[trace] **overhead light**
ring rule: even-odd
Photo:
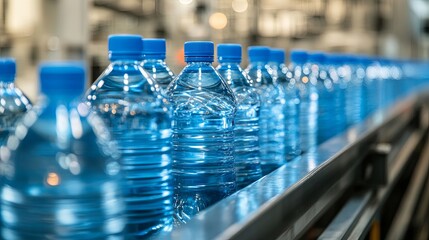
[[[210,16],[209,21],[210,26],[215,29],[220,30],[226,27],[228,20],[227,22],[227,18],[225,14],[219,12],[215,12],[217,13],[214,13]]]
[[[233,0],[232,3],[232,8],[235,12],[240,13],[245,12],[247,10],[248,6],[248,1],[246,0]]]
[[[192,0],[179,0],[180,3],[184,5],[187,5],[192,3],[194,1]]]

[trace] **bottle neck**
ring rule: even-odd
[[[142,61],[138,59],[110,59],[110,63],[113,65],[128,65],[133,64],[140,65],[138,64]]]
[[[187,65],[190,66],[212,66],[212,62],[206,61],[197,62],[191,61],[192,62],[187,62]]]
[[[295,74],[305,75],[305,76],[309,75],[311,70],[310,68],[310,64],[308,62],[300,63],[292,62],[290,68],[294,73]]]
[[[185,56],[185,62],[189,63],[188,64],[192,62],[206,62],[211,64],[214,60],[214,57],[212,56]]]
[[[240,70],[240,71],[242,70],[239,64],[241,63],[239,62],[220,62],[219,66],[221,66],[218,68],[223,69]]]
[[[141,62],[146,63],[160,64],[164,64],[165,62],[165,60],[164,59],[146,58],[148,59],[143,59],[143,61]]]
[[[247,67],[246,72],[251,79],[252,79],[255,84],[255,86],[265,85],[269,85],[274,83],[273,76],[271,75],[272,73],[272,69],[264,62],[250,62],[249,66]]]
[[[138,62],[143,60],[143,57],[141,53],[129,52],[131,53],[115,53],[109,52],[109,59],[111,62],[118,61],[136,61]]]
[[[227,84],[231,86],[232,88],[236,87],[247,86],[251,86],[251,82],[244,73],[238,62],[221,62],[219,66],[217,68],[218,71],[221,75],[227,82]]]
[[[263,66],[267,65],[267,62],[265,61],[250,61],[250,65],[257,66]]]
[[[274,61],[269,63],[269,67],[271,68],[274,82],[283,83],[289,82],[287,80],[287,78],[286,73],[288,72],[287,68],[284,63],[274,62]]]
[[[278,63],[280,62],[269,62],[268,65],[272,70],[274,75],[278,75],[276,76],[279,77],[279,75],[284,74],[286,73],[285,68],[287,67],[283,64]]]
[[[299,70],[303,71],[303,69],[310,69],[311,64],[308,62],[291,62],[290,69],[294,70],[297,69],[301,69]]]
[[[263,62],[250,62],[248,67],[247,67],[246,71],[255,71],[255,70],[259,71],[263,70],[265,70],[263,71],[268,70],[267,65],[267,63]]]
[[[274,61],[270,61],[268,64],[271,66],[278,67],[280,67],[281,63]]]
[[[143,61],[147,60],[151,60],[155,61],[159,60],[160,61],[165,61],[166,55],[164,54],[144,54],[143,52],[142,56],[143,54]]]

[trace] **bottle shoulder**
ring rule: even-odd
[[[187,65],[170,85],[167,93],[170,101],[173,106],[173,111],[181,110],[183,111],[206,115],[233,114],[236,109],[236,99],[233,92],[226,82],[216,70],[210,64],[203,64],[199,65]]]
[[[263,99],[284,99],[285,97],[285,90],[282,85],[278,84],[270,84],[268,85],[263,85],[258,88],[258,91],[262,98]]]
[[[176,78],[170,86],[168,91],[169,95],[179,93],[190,90],[213,92],[225,95],[225,97],[229,98],[233,96],[232,92],[230,88],[227,84],[225,79],[210,65],[204,65],[200,66],[188,65],[182,71]]]
[[[5,183],[26,195],[39,196],[72,196],[99,192],[102,185],[109,183],[116,184],[120,177],[119,153],[115,142],[111,140],[110,135],[103,123],[96,115],[89,112],[83,104],[76,107],[72,107],[65,105],[57,105],[55,113],[48,113],[53,107],[49,106],[32,109],[25,115],[7,141],[6,148],[10,154],[3,160]],[[111,189],[112,192],[118,189]],[[50,188],[46,186],[54,186]]]
[[[273,83],[273,79],[270,73],[271,69],[268,68],[267,65],[254,65],[250,64],[245,70],[246,74],[251,78],[256,87],[257,86],[264,85],[268,85]]]
[[[237,87],[232,89],[234,93],[237,102],[237,106],[248,105],[256,106],[260,106],[262,101],[260,95],[255,88],[249,87]]]
[[[252,82],[245,72],[238,66],[230,66],[220,65],[217,69],[217,70],[221,76],[225,79],[227,83],[233,90],[236,88],[254,88],[251,86]]]
[[[31,109],[32,107],[31,101],[25,95],[19,88],[12,86],[7,87],[3,86],[1,87],[0,88],[0,116],[3,115],[11,113],[23,113]]]
[[[118,65],[111,64],[102,74],[90,87],[85,94],[85,100],[89,105],[96,104],[94,105],[103,104],[115,104],[123,106],[137,104],[144,104],[157,105],[161,106],[166,104],[166,100],[163,96],[160,88],[152,77],[138,64],[125,64],[117,66]]]
[[[89,155],[93,154],[107,156],[105,151],[108,151],[109,156],[115,158],[119,157],[109,132],[100,117],[90,111],[86,104],[75,102],[71,103],[57,104],[47,104],[44,106],[38,106],[27,112],[18,125],[13,135],[16,140],[21,139],[17,151],[27,149],[33,151],[39,151],[37,145],[42,144],[44,148],[48,148],[52,151],[72,152],[81,151],[75,147],[77,143],[88,145],[87,147],[94,148],[92,152],[80,152],[76,154]],[[105,146],[111,146],[110,150],[108,149],[99,149]]]
[[[174,77],[174,75],[175,75],[164,61],[142,61],[141,65],[148,73],[163,72],[167,72],[170,76]]]
[[[139,92],[144,89],[153,92],[155,91],[154,86],[155,85],[154,80],[138,63],[123,63],[125,64],[111,63],[103,72],[91,86],[90,90],[119,90],[125,92],[123,93],[136,91]]]
[[[175,75],[167,65],[164,61],[148,61],[146,60],[141,63],[142,68],[151,75],[153,79],[159,82],[160,81],[166,81],[171,82],[175,77]]]

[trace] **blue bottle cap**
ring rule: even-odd
[[[372,56],[368,56],[368,59],[373,63],[378,63],[379,61],[379,57],[378,56],[370,55]]]
[[[40,78],[41,92],[48,96],[59,96],[76,97],[80,96],[83,92],[85,88],[85,71],[83,65],[76,62],[48,62],[40,65],[39,70]]]
[[[143,59],[162,59],[162,60],[166,58],[166,40],[164,39],[157,39],[151,38],[153,39],[147,38],[143,38],[142,40],[143,48],[143,52],[142,50],[143,55]]]
[[[308,62],[316,64],[323,64],[325,63],[326,55],[322,52],[311,52],[313,53],[308,53]]]
[[[264,46],[252,46],[248,47],[248,53],[249,61],[252,62],[262,62],[267,63],[269,60],[270,54],[270,50],[268,47]]]
[[[345,56],[343,56],[346,62],[346,63],[351,64],[356,64],[357,60],[358,59],[354,56],[356,55],[350,54],[342,54]]]
[[[118,60],[142,60],[142,51],[143,49],[142,38],[140,35],[122,34],[116,34],[108,36],[108,42],[109,58],[111,61]]]
[[[213,42],[209,41],[188,41],[190,42],[185,42],[184,47],[185,62],[213,62],[214,58],[214,46]]]
[[[221,62],[235,62],[240,63],[242,58],[242,48],[240,44],[218,44],[217,47],[217,51],[218,61]]]
[[[302,50],[295,50],[297,49],[290,51],[290,58],[291,62],[298,64],[303,64],[307,62],[308,55],[306,51]]]
[[[0,58],[0,81],[5,82],[13,82],[15,78],[16,72],[16,62],[14,58]]]
[[[270,49],[270,61],[273,62],[280,64],[281,64],[285,63],[285,50],[283,49],[277,48],[274,48]]]
[[[366,65],[370,64],[370,62],[368,57],[364,55],[355,55],[356,60],[359,64],[363,65],[367,66]]]
[[[326,54],[326,60],[328,63],[329,64],[340,65],[345,63],[345,59],[343,55],[338,53],[328,53],[330,54]]]

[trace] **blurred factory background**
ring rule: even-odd
[[[429,0],[423,0],[188,0],[4,0],[0,0],[0,55],[16,57],[18,65],[18,74],[17,85],[33,99],[37,93],[37,65],[40,61],[64,59],[85,59],[90,73],[88,79],[92,82],[108,64],[107,53],[107,35],[115,33],[135,33],[147,38],[161,37],[167,39],[167,61],[175,72],[179,72],[183,64],[183,42],[190,40],[211,40],[216,43],[227,42],[241,43],[245,47],[251,45],[266,45],[287,49],[300,48],[315,50],[369,54],[392,57],[421,59],[429,57]]]

